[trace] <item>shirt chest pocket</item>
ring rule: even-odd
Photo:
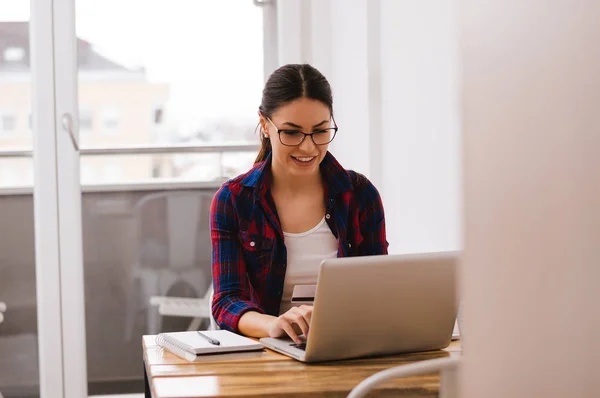
[[[255,275],[264,273],[268,273],[271,265],[273,255],[274,243],[274,238],[267,238],[256,234],[252,234],[244,231],[240,233],[239,237],[243,250],[244,257],[248,272]]]

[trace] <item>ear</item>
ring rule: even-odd
[[[269,123],[265,117],[264,117],[260,111],[258,112],[259,120],[259,121],[261,128],[260,134],[266,138],[270,137],[269,136],[269,131],[268,126],[269,128]]]

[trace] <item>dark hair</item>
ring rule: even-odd
[[[330,85],[326,78],[315,68],[308,64],[287,64],[279,68],[271,74],[267,81],[263,90],[261,104],[258,111],[265,117],[271,118],[273,113],[281,106],[300,98],[304,97],[320,101],[329,108],[333,115],[333,99]],[[264,137],[264,134],[260,134],[261,144],[261,148],[257,157],[255,163],[265,160],[272,149],[270,139]]]

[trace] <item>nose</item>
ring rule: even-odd
[[[316,146],[313,141],[312,136],[306,136],[305,138],[299,146],[300,149],[305,152],[308,153],[312,154]]]

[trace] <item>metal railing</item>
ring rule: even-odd
[[[84,147],[80,149],[80,156],[87,156],[124,155],[147,154],[172,154],[195,153],[221,153],[258,151],[259,146],[254,144],[219,145],[220,146],[202,145],[189,146],[191,145],[174,144],[166,146],[162,145],[123,146],[115,147]],[[23,149],[12,149],[0,150],[0,158],[20,158],[33,156],[33,151],[27,148]]]
[[[219,163],[221,168],[220,177],[210,181],[196,181],[169,179],[153,179],[130,182],[90,184],[82,184],[82,192],[103,192],[136,190],[189,189],[217,188],[223,183],[223,154],[238,152],[257,152],[260,147],[254,144],[208,145],[189,145],[176,144],[167,146],[161,145],[151,145],[104,147],[86,147],[79,149],[80,156],[104,156],[127,155],[176,154],[186,154],[199,153],[220,155]],[[13,158],[30,158],[34,155],[31,148],[15,148],[0,150],[0,160]],[[22,187],[0,187],[0,195],[10,195],[29,194],[33,192],[33,187],[24,186]]]

